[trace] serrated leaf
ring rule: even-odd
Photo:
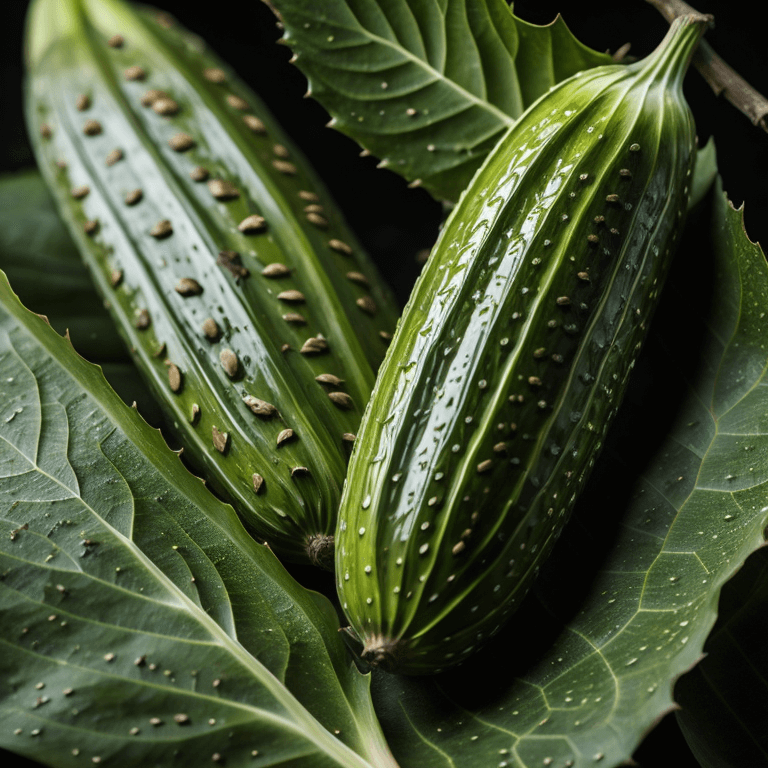
[[[480,163],[524,109],[556,83],[580,70],[612,62],[610,57],[587,48],[575,39],[560,17],[548,26],[536,26],[516,18],[503,0],[403,0],[383,3],[372,0],[329,0],[319,5],[309,0],[268,0],[285,28],[284,42],[295,52],[297,65],[308,78],[311,93],[331,114],[334,127],[356,140],[367,150],[381,159],[383,164],[413,183],[419,182],[436,197],[456,201]]]
[[[693,670],[682,677],[675,688],[675,695],[682,708],[676,714],[683,732],[702,768],[728,768],[732,766],[759,766],[768,763],[768,732],[764,726],[768,717],[768,671],[766,663],[766,638],[768,634],[768,550],[764,548],[750,556],[743,568],[723,589],[718,620],[705,646],[706,656]]]
[[[87,363],[39,317],[24,309],[0,274],[0,605],[3,630],[0,659],[0,746],[52,766],[80,765],[83,760],[128,765],[206,764],[226,759],[226,765],[347,766],[393,765],[377,729],[365,681],[351,665],[338,638],[336,614],[328,601],[297,586],[268,549],[250,539],[230,507],[214,499],[137,413],[120,402],[97,368]]]
[[[731,209],[718,187],[709,231],[695,220],[674,269],[644,355],[639,362],[633,384],[609,438],[606,460],[601,462],[562,539],[545,568],[537,591],[493,644],[457,672],[425,680],[404,680],[378,675],[374,682],[375,702],[393,750],[403,767],[478,764],[521,766],[618,766],[626,761],[654,723],[673,706],[672,687],[676,679],[700,658],[704,642],[714,623],[721,587],[764,540],[763,531],[768,519],[768,401],[766,303],[768,299],[768,268],[761,250],[744,237],[740,213]]]

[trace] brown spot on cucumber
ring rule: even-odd
[[[143,196],[143,191],[137,188],[126,194],[124,201],[125,205],[130,206],[135,205],[142,200]]]
[[[629,169],[623,168],[619,170],[619,176],[623,179],[627,179],[625,180],[631,179],[632,175],[631,171]]]
[[[86,197],[89,193],[90,189],[88,185],[81,185],[71,189],[70,194],[72,198],[77,199],[82,199]]]
[[[245,234],[252,234],[264,231],[266,227],[266,222],[263,217],[255,214],[252,214],[241,221],[238,226],[239,231]]]
[[[89,95],[85,94],[80,94],[76,100],[76,107],[78,111],[84,111],[88,109],[91,105],[91,99]]]
[[[311,474],[308,468],[303,466],[296,466],[290,469],[291,478],[294,479],[308,476]]]
[[[353,443],[356,439],[356,435],[352,433],[342,433],[341,437],[343,442],[349,443]]]
[[[180,369],[174,363],[168,363],[168,379],[171,390],[177,394],[181,392],[183,384],[183,378]]]
[[[149,233],[153,237],[157,239],[163,239],[169,237],[173,232],[172,223],[166,219],[158,222],[153,226]]]
[[[138,65],[134,65],[125,69],[123,73],[125,80],[130,81],[142,81],[146,79],[147,74],[145,69]]]
[[[295,433],[292,429],[288,428],[281,431],[278,435],[276,441],[276,445],[278,449],[290,441],[297,438]]]
[[[298,194],[300,198],[305,201],[312,202],[319,202],[319,196],[315,193],[311,191],[304,190],[300,190]]]
[[[150,89],[143,94],[140,99],[141,106],[150,107],[158,100],[167,97],[166,92],[158,89]]]
[[[102,126],[100,122],[92,119],[88,119],[83,125],[83,133],[88,136],[94,136],[98,135],[102,133]]]
[[[305,325],[307,321],[305,317],[298,313],[287,313],[282,316],[283,320],[289,323],[297,325]]]
[[[117,148],[107,154],[105,161],[105,166],[111,166],[115,164],[120,161],[123,157],[123,153],[121,149]]]
[[[122,283],[124,274],[122,270],[116,269],[111,271],[110,278],[110,283],[113,288],[116,288]]]
[[[46,123],[42,123],[40,126],[39,131],[42,138],[46,140],[50,139],[52,135],[52,131],[50,126]]]
[[[357,299],[355,303],[361,310],[367,314],[372,316],[376,314],[377,308],[376,304],[373,299],[369,296],[365,296]]]
[[[272,166],[279,172],[285,175],[293,176],[297,174],[298,170],[296,166],[292,163],[282,160],[277,159],[272,161]],[[307,218],[309,219],[309,215]]]
[[[588,272],[586,271],[581,271],[577,273],[577,278],[582,281],[586,282],[590,282],[590,277]]]
[[[168,97],[162,97],[155,100],[151,105],[152,108],[155,113],[162,116],[175,116],[180,110],[180,105],[175,100]]]
[[[328,241],[328,246],[333,250],[343,255],[347,256],[351,256],[353,252],[351,247],[344,242],[338,239],[333,238]]]
[[[387,344],[391,343],[392,338],[392,334],[386,331],[380,329],[379,334],[380,338]]]
[[[354,408],[354,404],[352,398],[347,393],[341,392],[330,392],[328,395],[329,399],[339,408],[343,410],[350,410]]]
[[[256,415],[266,419],[274,417],[278,414],[277,408],[272,404],[251,395],[243,395],[243,401],[248,408]]]
[[[318,213],[314,211],[310,211],[309,213],[306,213],[306,217],[307,221],[321,229],[325,229],[328,225],[328,221],[325,217]]]
[[[531,376],[529,377],[528,378],[528,384],[533,387],[539,387],[543,384],[541,378],[535,376]]]
[[[179,132],[170,138],[168,142],[169,145],[172,150],[178,152],[184,152],[189,150],[195,146],[195,141],[191,135],[185,132]]]
[[[490,459],[486,459],[478,464],[476,470],[480,474],[490,471],[493,466],[493,461]]]
[[[86,235],[92,236],[98,232],[100,226],[98,220],[87,220],[83,226],[83,230]]]
[[[344,382],[344,380],[332,374],[328,373],[324,373],[315,377],[315,379],[318,383],[335,387],[341,386]]]
[[[239,361],[235,352],[228,348],[226,348],[220,351],[220,361],[223,368],[227,375],[231,378],[237,377],[239,370]]]
[[[262,270],[261,275],[267,278],[276,279],[287,277],[291,275],[291,270],[283,264],[279,263],[273,263],[268,265]]]
[[[223,69],[213,67],[203,69],[203,76],[207,81],[218,84],[226,82],[227,76]]]
[[[311,337],[305,341],[300,350],[300,353],[309,356],[321,354],[328,350],[328,345],[326,340],[320,336],[315,337]]]
[[[288,303],[304,303],[306,300],[305,295],[301,292],[295,289],[291,289],[282,292],[277,295],[278,300]]]
[[[209,341],[215,341],[220,337],[221,333],[219,326],[213,318],[210,317],[205,319],[201,325],[201,328],[204,334]]]
[[[234,94],[228,94],[226,97],[226,101],[228,105],[234,109],[241,111],[248,111],[250,107],[247,101],[241,97]]]
[[[197,166],[190,171],[190,177],[193,181],[197,182],[201,182],[206,181],[209,177],[209,171],[205,168],[201,166]]]
[[[620,202],[620,198],[618,194],[608,194],[605,199],[607,203],[612,204],[619,204]]]
[[[243,122],[250,131],[256,134],[262,135],[266,135],[267,132],[265,124],[258,118],[252,115],[243,115]]]
[[[220,453],[224,454],[228,450],[230,443],[230,437],[229,433],[220,431],[216,426],[212,426],[212,440],[214,448]]]
[[[287,159],[290,157],[290,153],[288,149],[284,146],[280,144],[275,144],[273,147],[273,154],[277,157],[283,159]]]
[[[590,234],[587,236],[587,240],[590,245],[595,246],[599,243],[599,236],[594,234]]]
[[[556,299],[556,304],[559,306],[567,306],[571,304],[571,301],[569,297],[565,296],[561,296]]]
[[[261,475],[257,473],[253,473],[252,476],[253,489],[255,494],[259,494],[264,488],[264,479]]]
[[[215,199],[222,201],[229,201],[239,198],[240,194],[239,191],[232,182],[220,179],[213,179],[208,182],[208,188]]]
[[[149,328],[151,324],[151,319],[147,309],[138,309],[135,313],[134,327],[138,330],[145,330]]]
[[[111,47],[116,48],[122,48],[125,42],[123,35],[116,34],[107,40],[107,44]]]
[[[366,276],[359,272],[355,271],[351,271],[346,273],[346,278],[352,282],[363,287],[367,289],[370,288],[370,284]]]
[[[203,288],[197,280],[187,277],[185,277],[180,279],[175,288],[176,292],[185,297],[200,295],[203,291]]]

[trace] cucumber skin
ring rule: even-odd
[[[407,674],[432,674],[461,661],[498,630],[518,606],[561,531],[601,447],[605,431],[617,409],[656,304],[686,210],[696,145],[694,121],[682,95],[682,77],[707,18],[676,22],[658,50],[641,63],[588,70],[559,85],[530,108],[481,167],[451,215],[407,305],[364,416],[345,486],[336,538],[337,592],[350,625],[348,632],[363,645],[361,657],[371,665]]]
[[[118,0],[38,0],[32,6],[28,28],[27,121],[40,169],[134,360],[163,407],[187,455],[215,490],[231,501],[251,530],[285,559],[327,562],[328,551],[317,551],[317,539],[330,544],[351,443],[398,314],[392,298],[310,167],[255,95],[197,39],[150,10],[136,12]],[[189,173],[198,165],[209,169],[210,178],[233,182],[241,194],[236,200],[217,199],[205,181],[193,181]],[[165,90],[180,106],[178,114],[160,115],[139,101],[149,89]],[[242,399],[247,393],[275,405],[279,414],[270,420],[254,415]],[[250,276],[241,279],[217,262],[219,252],[236,251]],[[343,380],[336,388],[352,397],[338,406],[328,395],[332,389],[315,381],[324,372]],[[264,233],[241,234],[237,224],[254,212],[264,216],[268,225]],[[181,131],[192,135],[196,145],[187,151],[173,151],[168,142]],[[307,340],[319,334],[327,338],[328,349],[312,355],[300,353]],[[214,317],[222,330],[219,340],[210,342],[200,328],[205,318]],[[274,263],[287,265],[292,272],[286,277],[262,277],[261,270]],[[184,277],[198,280],[203,293],[182,295],[177,288]],[[298,306],[278,299],[278,293],[298,289],[307,299]],[[169,218],[174,230],[169,237],[152,237],[153,226]],[[136,327],[137,311],[148,310],[151,323],[144,331]],[[226,81],[216,82],[203,77],[206,68],[220,69]],[[242,118],[256,115],[266,129],[255,133]],[[128,206],[124,197],[136,187],[144,190],[140,201]],[[307,323],[300,325],[282,319],[287,313],[302,313]],[[138,64],[147,76],[130,80],[125,71]],[[371,288],[349,280],[346,272],[365,275]],[[86,120],[98,120],[101,132],[86,134]],[[232,95],[245,99],[247,111],[226,101]],[[124,45],[113,47],[107,42],[115,33],[124,36]],[[285,428],[294,429],[294,439],[277,443]],[[372,296],[377,310],[372,313],[359,304]],[[231,358],[225,350],[234,351],[239,369],[232,377]],[[123,157],[108,164],[105,158],[116,148]],[[72,189],[88,185],[88,195],[73,196]],[[255,491],[254,472],[264,479]],[[87,233],[87,222],[97,222],[98,228]],[[89,96],[84,110],[77,97]],[[316,201],[298,193],[314,192]],[[319,204],[323,212],[305,210]]]

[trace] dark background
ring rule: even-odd
[[[395,173],[376,169],[376,159],[358,157],[359,147],[349,139],[324,127],[329,117],[315,101],[301,98],[307,86],[300,72],[288,63],[289,49],[275,44],[280,34],[270,10],[258,0],[246,4],[196,3],[164,0],[158,5],[173,14],[185,27],[201,35],[256,90],[322,174],[344,213],[403,305],[417,273],[416,252],[433,244],[442,210],[423,190],[411,190]],[[701,145],[714,135],[724,187],[737,207],[746,201],[746,226],[751,239],[768,243],[768,136],[723,100],[716,97],[695,71],[686,80],[686,93],[696,118]],[[642,0],[597,0],[575,3],[558,0],[517,0],[515,10],[519,17],[538,24],[550,23],[559,10],[576,36],[592,48],[613,51],[629,41],[632,56],[641,57],[653,50],[668,26],[656,10]],[[22,34],[28,0],[3,0],[0,57],[0,174],[33,165],[22,116]],[[719,0],[696,6],[698,10],[715,14],[716,26],[706,37],[719,54],[762,93],[768,94],[768,53],[764,29],[746,14],[743,4]],[[685,768],[696,766],[672,716],[666,718],[648,737],[635,756],[645,768]]]

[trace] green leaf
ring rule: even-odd
[[[768,519],[768,390],[765,306],[768,302],[768,268],[761,250],[745,238],[740,213],[730,208],[719,186],[710,212],[712,231],[695,219],[677,260],[645,352],[638,362],[630,392],[609,436],[607,451],[542,575],[536,592],[493,643],[462,669],[427,680],[374,677],[374,699],[394,753],[404,767],[480,764],[518,766],[617,766],[627,760],[654,723],[673,707],[672,687],[676,679],[698,660],[714,622],[721,587],[764,541],[763,530]]]
[[[610,57],[583,46],[572,35],[560,17],[548,26],[536,26],[516,18],[503,0],[399,0],[383,3],[372,0],[327,0],[320,5],[310,0],[267,0],[285,26],[284,42],[296,53],[296,63],[308,79],[311,94],[332,114],[332,125],[381,159],[383,164],[415,184],[421,184],[436,197],[456,201],[476,169],[523,110],[556,83],[581,70],[612,61]]]
[[[52,197],[38,171],[30,170],[0,177],[0,262],[14,290],[24,305],[45,316],[53,328],[63,335],[68,333],[78,352],[90,361],[100,365],[107,379],[123,400],[129,404],[136,403],[144,418],[157,427],[163,421],[160,409],[132,363],[110,317],[97,293],[87,270],[81,261],[79,253],[57,211]]]
[[[73,343],[81,354],[94,362],[128,361],[127,352],[96,292],[86,268],[82,265],[79,253],[57,211],[52,198],[38,170],[30,170],[0,177],[0,264],[23,304],[36,312],[46,315],[51,325],[61,334],[69,331]]]
[[[765,640],[768,635],[768,551],[764,548],[750,556],[743,568],[723,589],[718,620],[704,648],[706,656],[693,670],[682,677],[675,687],[675,695],[682,708],[677,714],[677,719],[702,768],[728,768],[732,766],[758,766],[768,763],[768,734],[765,727],[768,716],[768,671]]]
[[[352,666],[338,637],[336,614],[328,601],[297,586],[268,549],[250,539],[230,507],[213,498],[201,482],[188,473],[156,432],[110,390],[98,368],[87,363],[39,317],[24,309],[0,274],[0,608],[3,624],[0,660],[0,746],[53,766],[75,766],[90,761],[128,765],[209,764],[218,754],[229,766],[392,766],[369,702],[368,683]]]

